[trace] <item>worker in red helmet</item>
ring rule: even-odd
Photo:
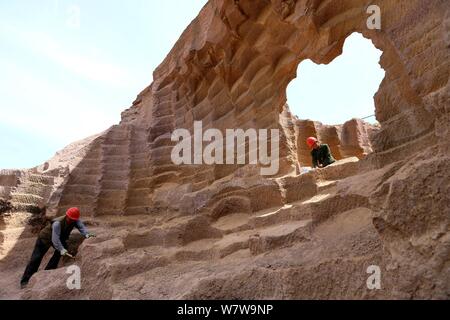
[[[306,142],[310,149],[312,149],[311,153],[312,159],[312,164],[313,168],[323,168],[335,162],[336,162],[331,153],[329,146],[326,144],[322,144],[314,137],[308,137]]]
[[[49,270],[56,269],[60,260],[61,256],[67,256],[73,258],[73,256],[69,254],[66,243],[73,229],[77,228],[82,235],[86,238],[95,237],[95,234],[89,233],[82,221],[80,219],[80,212],[78,208],[71,208],[67,210],[66,215],[52,220],[47,226],[42,229],[38,236],[32,255],[21,280],[21,288],[24,288],[28,283],[33,274],[37,272],[43,258],[52,245],[55,250],[54,254],[46,266],[45,270]]]

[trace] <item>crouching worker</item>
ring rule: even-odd
[[[312,159],[312,164],[313,168],[323,168],[335,162],[336,162],[331,153],[329,146],[326,144],[321,144],[317,139],[313,137],[309,137],[306,142],[310,149],[312,149],[311,153]]]
[[[77,228],[82,235],[86,238],[95,237],[95,234],[87,232],[88,231],[80,219],[80,212],[78,208],[71,208],[67,210],[66,215],[53,220],[40,232],[33,251],[32,255],[21,280],[21,288],[24,288],[28,283],[33,274],[37,272],[43,258],[52,245],[55,250],[54,254],[46,266],[45,270],[49,270],[56,269],[60,260],[61,256],[67,256],[73,258],[66,249],[67,247],[66,241],[68,240],[71,233],[74,228]]]

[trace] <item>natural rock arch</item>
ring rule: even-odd
[[[421,85],[418,77],[425,66],[423,60],[415,58],[413,46],[420,46],[415,42],[409,43],[417,37],[410,27],[423,21],[424,27],[432,28],[434,18],[442,14],[439,10],[442,1],[424,3],[419,1],[405,2],[382,1],[378,4],[382,9],[382,30],[369,30],[366,24],[368,16],[366,9],[370,2],[350,1],[324,1],[211,1],[202,10],[198,18],[191,23],[166,59],[155,71],[153,84],[141,93],[132,108],[124,113],[123,122],[129,122],[131,113],[150,128],[150,139],[154,141],[169,134],[176,127],[192,128],[193,121],[201,121],[213,127],[221,129],[233,127],[246,128],[250,127],[265,128],[277,127],[279,114],[286,102],[286,87],[295,76],[298,63],[309,58],[316,63],[328,63],[341,54],[345,39],[354,32],[359,32],[372,41],[377,48],[384,52],[380,63],[387,73],[375,98],[377,118],[381,124],[381,130],[375,139],[375,151],[382,151],[398,146],[430,132],[438,115],[427,104],[434,89],[445,84],[443,69],[428,86]],[[436,28],[430,35],[438,40],[442,36]],[[445,45],[437,41],[436,45],[440,44],[444,55]],[[425,14],[419,17],[417,11]]]

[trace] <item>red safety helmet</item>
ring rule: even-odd
[[[313,137],[308,137],[310,138],[307,138],[306,142],[309,147],[309,148],[313,148],[314,146],[318,141],[317,139]]]
[[[80,217],[80,212],[78,208],[71,208],[67,210],[66,215],[68,218],[74,221],[78,221]]]

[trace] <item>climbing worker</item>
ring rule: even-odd
[[[47,226],[43,228],[39,234],[30,260],[26,268],[20,283],[22,288],[25,288],[33,274],[37,272],[43,258],[51,246],[54,246],[55,251],[52,257],[44,270],[49,270],[56,269],[60,260],[61,256],[74,257],[68,252],[66,243],[74,227],[77,228],[83,236],[87,239],[91,237],[95,237],[95,234],[89,233],[82,221],[80,219],[80,212],[78,208],[71,208],[67,210],[66,215],[53,219]]]
[[[313,168],[323,168],[335,162],[336,162],[331,153],[329,146],[326,144],[322,144],[314,137],[308,137],[306,142],[310,149],[312,149],[311,153],[312,159],[312,164]]]

